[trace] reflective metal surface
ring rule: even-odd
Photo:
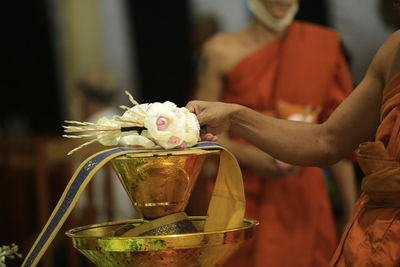
[[[115,171],[128,194],[133,204],[143,217],[149,219],[157,218],[184,210],[188,202],[189,198],[201,169],[206,158],[211,154],[219,153],[219,150],[211,150],[195,149],[185,150],[165,151],[135,154],[130,154],[116,158],[111,161]]]
[[[180,266],[184,267],[193,266],[220,266],[239,249],[245,241],[251,238],[253,232],[253,228],[259,224],[254,220],[244,219],[243,223],[243,227],[239,228],[212,232],[202,232],[205,220],[205,216],[189,216],[189,219],[199,232],[187,234],[155,236],[123,237],[118,237],[108,236],[110,232],[114,232],[125,225],[131,225],[138,226],[144,222],[144,220],[136,220],[107,223],[79,227],[66,232],[67,236],[71,237],[73,242],[73,246],[94,263],[98,266],[135,266],[139,267],[168,266]]]

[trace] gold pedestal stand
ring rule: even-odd
[[[133,266],[142,267],[165,266],[179,266],[183,267],[196,266],[220,266],[237,251],[238,251],[245,241],[251,238],[253,229],[258,223],[257,221],[245,219],[243,227],[236,229],[229,229],[221,231],[211,232],[201,232],[206,218],[202,216],[189,216],[190,220],[199,232],[197,233],[173,235],[129,237],[105,237],[109,232],[120,228],[127,224],[141,225],[143,220],[136,220],[107,223],[80,227],[70,230],[66,234],[72,238],[74,247],[85,256],[98,266],[110,267],[111,266]]]
[[[219,150],[185,149],[177,151],[165,151],[131,154],[118,157],[112,160],[112,164],[132,203],[144,219],[106,223],[79,227],[68,231],[67,236],[71,237],[75,248],[90,260],[98,266],[136,266],[140,267],[151,266],[220,266],[239,249],[245,241],[251,238],[254,227],[259,223],[254,220],[244,219],[241,227],[216,231],[203,232],[206,216],[187,216],[183,213],[202,167],[205,160],[211,154],[219,153]],[[150,227],[158,227],[156,231],[151,231]],[[187,229],[195,229],[192,231],[182,231]]]

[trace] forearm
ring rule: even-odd
[[[275,159],[271,157],[271,156],[255,147],[232,140],[226,133],[222,135],[218,136],[218,142],[225,147],[231,152],[233,153],[240,164],[264,176],[274,177],[278,177],[282,176],[282,171],[276,163]]]
[[[352,215],[355,202],[357,198],[356,179],[353,163],[350,160],[344,159],[333,165],[330,168],[332,179],[337,189],[338,194],[344,214],[347,219]]]
[[[324,126],[321,124],[314,124],[292,121],[282,120],[263,115],[255,111],[245,107],[237,106],[231,116],[231,131],[250,142],[273,157],[286,162],[297,165],[302,165],[327,166],[340,159],[341,155],[336,151],[327,142],[329,138],[324,135]]]
[[[303,165],[324,167],[329,166],[345,157],[361,143],[370,140],[375,134],[379,121],[379,114],[381,99],[381,84],[377,78],[366,77],[352,93],[331,115],[328,120],[321,124],[314,124],[302,122],[282,120],[263,115],[255,111],[240,105],[215,102],[191,101],[187,106],[191,112],[196,114],[200,124],[207,127],[205,131],[213,135],[230,130],[232,132],[246,140],[275,158],[294,165]]]

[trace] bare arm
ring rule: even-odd
[[[291,121],[287,121],[265,116],[251,109],[236,104],[200,102],[195,101],[188,103],[187,107],[197,114],[200,124],[207,125],[207,131],[214,134],[229,130],[240,136],[274,157],[292,164],[301,165],[328,166],[343,158],[356,148],[359,143],[372,139],[379,123],[379,113],[382,90],[385,86],[384,77],[384,67],[393,56],[393,45],[389,39],[380,49],[372,62],[364,79],[351,94],[333,113],[327,121],[322,124],[313,124]]]
[[[345,225],[351,218],[353,214],[354,208],[355,203],[358,196],[356,185],[356,178],[354,168],[354,164],[350,160],[344,159],[337,163],[330,166],[330,171],[331,177],[337,189],[337,193],[340,203],[343,212],[339,223],[340,231],[343,231]]]
[[[327,121],[322,124],[313,124],[295,121],[288,121],[269,117],[243,106],[216,102],[200,102],[192,101],[186,106],[196,114],[200,124],[207,125],[207,132],[214,134],[230,130],[264,151],[268,151],[272,156],[289,163],[299,165],[329,166],[349,154],[361,142],[366,141],[373,137],[378,124],[379,119],[380,87],[377,82],[369,82],[364,81],[354,91],[335,111]]]
[[[214,38],[206,42],[203,47],[201,56],[198,63],[197,72],[197,87],[195,91],[194,98],[199,100],[212,101],[216,101],[220,100],[223,89],[223,83],[224,67],[221,63],[222,56],[220,50],[222,49],[218,38],[214,37]]]
[[[344,157],[357,147],[359,143],[369,140],[374,136],[379,120],[379,112],[381,92],[381,83],[372,77],[366,77],[358,87],[354,91],[335,111],[325,123],[321,124],[310,124],[299,122],[291,122],[267,117],[245,108],[236,108],[231,117],[231,130],[240,136],[248,140],[261,149],[268,152],[273,156],[289,163],[300,165],[307,165],[328,166]]]

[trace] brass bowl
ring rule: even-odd
[[[186,207],[188,201],[204,162],[207,157],[212,154],[219,153],[219,150],[187,149],[181,149],[183,150],[155,151],[147,153],[129,154],[115,158],[111,161],[113,167],[132,202],[133,205],[144,218],[152,219],[183,211]]]
[[[72,229],[66,232],[66,235],[72,238],[73,246],[81,253],[98,266],[129,266],[142,267],[165,266],[179,266],[183,267],[196,266],[220,266],[228,260],[234,253],[240,249],[244,242],[252,237],[254,227],[258,225],[258,221],[248,219],[244,219],[243,223],[243,227],[212,232],[202,232],[205,220],[205,216],[189,216],[189,219],[197,229],[198,233],[153,236],[127,237],[108,237],[109,233],[114,231],[128,224],[139,225],[145,221],[141,219],[127,221],[123,221],[84,226]]]

